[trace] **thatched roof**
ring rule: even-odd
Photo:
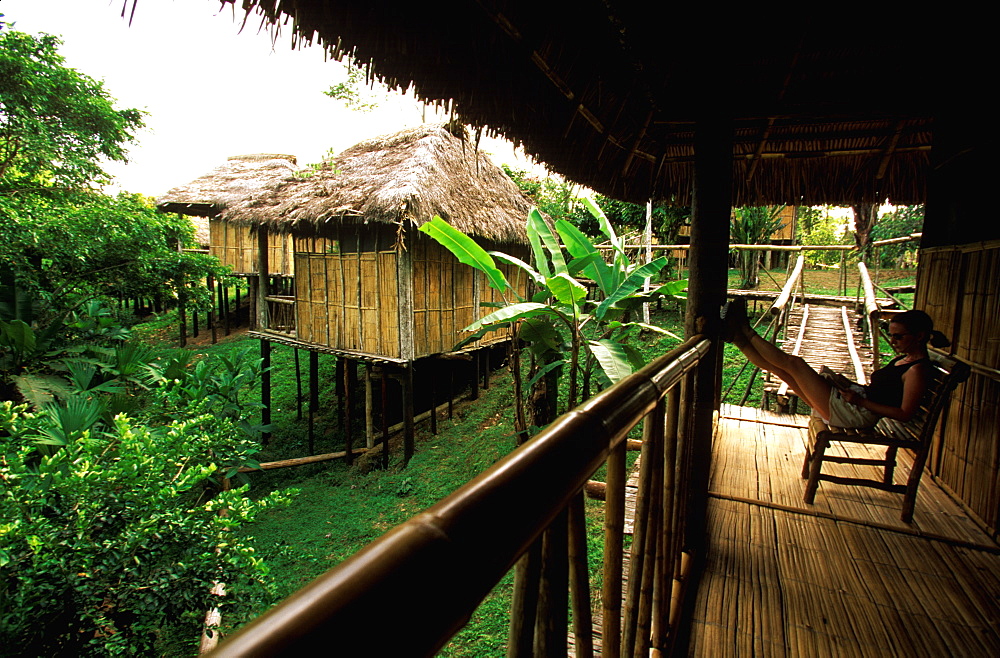
[[[870,3],[861,11],[819,3],[779,9],[750,4],[720,7],[710,3],[676,3],[655,10],[647,3],[617,0],[552,0],[543,3],[520,0],[443,0],[434,3],[358,0],[242,0],[238,4],[262,15],[284,37],[290,29],[293,44],[320,43],[336,58],[348,56],[369,65],[377,76],[400,88],[413,84],[418,97],[434,102],[452,102],[464,122],[485,126],[525,146],[527,151],[570,179],[617,198],[641,202],[651,196],[685,202],[690,198],[694,152],[693,131],[696,121],[733,121],[738,136],[733,156],[736,204],[789,203],[855,203],[888,199],[900,204],[923,201],[935,119],[949,112],[985,119],[987,85],[980,77],[984,62],[993,61],[982,23],[951,7],[924,13]]]
[[[318,169],[304,169],[297,175],[273,180],[263,188],[230,203],[222,215],[224,220],[255,225],[266,224],[278,231],[319,229],[328,222],[377,222],[398,225],[421,225],[437,215],[468,234],[500,242],[526,242],[524,224],[532,204],[504,172],[495,165],[467,139],[457,137],[435,123],[364,141],[344,151]]]
[[[174,212],[189,215],[207,217],[217,216],[232,203],[255,193],[269,183],[291,175],[295,170],[296,156],[281,154],[250,154],[229,157],[226,163],[185,185],[174,188],[157,199],[157,208],[164,212]]]

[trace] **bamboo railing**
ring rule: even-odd
[[[874,286],[865,262],[858,262],[865,314],[865,331],[871,341],[872,353],[872,371],[876,370],[881,366],[880,353],[880,332],[879,321],[881,314],[881,310],[874,292]]]
[[[590,476],[607,463],[601,650],[603,657],[647,655],[651,647],[664,651],[674,639],[691,554],[683,541],[688,497],[705,493],[692,491],[686,482],[692,446],[685,392],[693,390],[696,364],[709,351],[710,342],[699,335],[554,421],[547,429],[445,499],[390,531],[221,643],[212,656],[261,656],[315,652],[316,647],[346,646],[360,637],[368,655],[431,655],[467,622],[480,602],[516,563],[525,571],[512,615],[512,640],[507,655],[566,655],[568,608],[572,608],[576,656],[593,655],[591,620],[592,587],[587,569],[583,488]],[[626,435],[645,420],[629,575],[623,584]]]

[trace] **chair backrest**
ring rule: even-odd
[[[938,420],[954,389],[968,378],[971,370],[967,364],[951,356],[932,350],[928,350],[932,368],[927,390],[922,398],[918,412],[908,421],[904,423],[892,419],[884,418],[879,421],[879,429],[898,438],[906,438],[924,446],[929,444]]]

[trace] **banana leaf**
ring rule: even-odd
[[[438,215],[418,228],[454,254],[459,261],[484,273],[490,286],[503,293],[510,287],[502,272],[496,266],[491,256],[471,238],[449,224]]]

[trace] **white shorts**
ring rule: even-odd
[[[831,390],[829,400],[830,418],[825,420],[832,426],[844,428],[866,428],[873,427],[881,417],[868,409],[849,403],[843,398],[842,393],[839,389],[831,385]]]

